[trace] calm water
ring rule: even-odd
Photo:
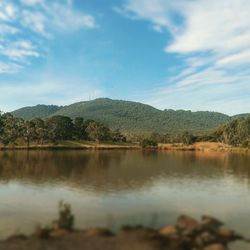
[[[165,224],[173,223],[179,214],[184,213],[198,217],[203,214],[213,215],[224,221],[230,226],[245,234],[250,236],[250,155],[232,154],[224,153],[170,152],[113,151],[100,151],[96,152],[86,151],[19,151],[15,152],[0,152],[0,239],[16,232],[30,233],[38,223],[46,225],[57,216],[57,204],[62,199],[71,204],[76,220],[76,227],[104,226],[115,230],[122,224],[143,224],[148,226],[159,227]],[[249,249],[243,247],[239,249]]]

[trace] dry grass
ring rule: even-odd
[[[213,151],[220,152],[249,152],[249,149],[245,148],[233,147],[232,146],[221,143],[215,142],[198,142],[191,145],[187,145],[179,143],[173,144],[159,144],[159,149],[162,150],[170,150],[189,151],[200,151],[209,152]]]

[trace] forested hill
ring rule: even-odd
[[[13,115],[17,117],[23,118],[23,119],[27,120],[38,117],[43,118],[45,118],[49,116],[57,111],[62,108],[63,107],[61,107],[54,105],[35,105],[37,106],[25,107],[12,112]]]
[[[26,119],[30,119],[34,117],[39,117],[43,118],[49,116],[59,115],[68,116],[72,118],[78,117],[82,117],[85,119],[91,119],[102,123],[113,129],[117,128],[124,132],[141,134],[140,133],[154,132],[176,134],[187,130],[194,133],[202,133],[207,132],[231,120],[231,117],[221,113],[213,112],[195,112],[180,110],[175,111],[173,110],[159,110],[151,106],[140,103],[128,101],[114,100],[106,98],[100,98],[92,101],[80,102],[64,107],[40,105],[33,107],[22,108],[11,113],[14,115]]]

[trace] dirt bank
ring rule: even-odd
[[[114,235],[108,229],[96,229],[69,231],[60,228],[54,229],[39,229],[34,235],[27,237],[23,235],[19,235],[13,236],[4,241],[0,242],[0,250],[86,250],[171,250],[227,250],[230,243],[239,240],[245,241],[244,238],[232,230],[225,228],[221,222],[214,218],[207,216],[203,216],[200,222],[188,216],[182,215],[177,220],[177,224],[164,227],[158,230],[148,228],[140,227],[135,228],[125,227]]]
[[[220,152],[236,152],[249,153],[250,151],[248,148],[233,147],[229,145],[221,143],[213,142],[199,142],[189,145],[187,145],[179,143],[173,144],[159,144],[158,147],[159,150],[168,150],[187,151],[200,151],[209,152],[213,151]]]

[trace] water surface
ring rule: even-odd
[[[104,226],[115,230],[123,224],[141,224],[154,227],[159,227],[165,224],[174,223],[178,215],[184,213],[191,215],[197,218],[203,214],[213,215],[224,221],[231,227],[246,235],[250,236],[250,156],[245,154],[186,152],[152,152],[130,151],[74,151],[12,151],[0,152],[0,239],[17,232],[31,233],[38,223],[45,225],[57,217],[57,205],[60,199],[70,203],[76,218],[76,227],[82,227]],[[235,249],[249,249],[243,246],[236,246]]]

